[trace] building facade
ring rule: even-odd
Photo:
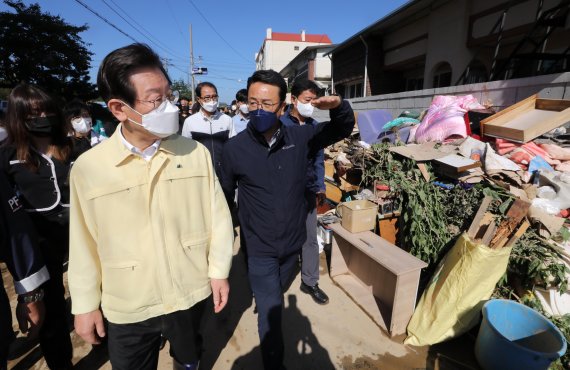
[[[570,0],[518,0],[502,1],[486,0],[411,0],[400,8],[336,46],[331,52],[333,73],[332,78],[336,92],[348,98],[395,93],[482,82],[565,72],[570,70]]]
[[[330,92],[332,87],[331,72],[331,58],[327,55],[334,47],[334,45],[326,46],[308,46],[279,72],[286,80],[288,85],[292,85],[296,79],[306,79],[314,81],[324,93]]]
[[[281,71],[284,67],[307,47],[319,45],[328,45],[332,44],[330,38],[325,34],[306,34],[304,30],[297,34],[291,33],[283,33],[273,32],[271,28],[266,29],[266,36],[259,51],[255,56],[256,62],[256,70],[267,69],[272,69],[276,71]]]

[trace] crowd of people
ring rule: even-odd
[[[351,134],[355,121],[351,106],[339,96],[320,96],[318,87],[312,81],[298,80],[291,87],[291,104],[286,104],[287,82],[273,70],[257,70],[248,80],[246,88],[238,91],[226,114],[220,110],[217,86],[207,81],[196,86],[196,103],[171,91],[171,82],[157,54],[145,44],[134,44],[112,51],[102,62],[97,77],[98,91],[106,106],[74,100],[64,105],[40,87],[23,83],[11,89],[6,115],[0,120],[1,259],[5,261],[14,279],[18,299],[17,316],[21,331],[38,339],[49,369],[72,369],[72,349],[63,278],[64,264],[68,260],[68,281],[75,332],[93,346],[107,340],[109,358],[114,369],[156,369],[161,341],[168,339],[175,369],[197,370],[204,343],[199,329],[207,299],[212,299],[215,313],[222,311],[228,302],[235,225],[230,214],[236,214],[240,230],[240,247],[246,257],[249,281],[256,305],[263,369],[282,369],[284,352],[282,329],[283,294],[301,260],[301,291],[310,295],[318,304],[327,304],[328,296],[318,287],[319,261],[316,233],[316,205],[324,199],[323,148]],[[0,369],[6,368],[8,346],[13,337],[9,300],[4,290],[0,288]],[[312,118],[314,108],[330,110],[330,121],[319,123]]]

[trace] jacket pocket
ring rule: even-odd
[[[142,264],[138,261],[132,260],[120,260],[116,261],[102,261],[102,302],[103,310],[107,310],[124,313],[135,313],[140,312],[152,305],[157,303],[157,295],[154,288],[154,274],[150,271],[144,269]]]
[[[200,234],[182,239],[182,247],[187,260],[186,262],[188,267],[189,274],[187,275],[193,279],[191,280],[201,281],[207,279],[208,265],[208,249],[210,237],[207,233],[200,233]],[[192,281],[185,281],[185,285],[193,283]]]

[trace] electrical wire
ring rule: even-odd
[[[172,17],[177,26],[179,33],[183,42],[186,42],[186,38],[183,33],[182,30],[182,28],[178,22],[176,17],[169,0],[166,0],[166,2]]]
[[[199,9],[193,2],[192,0],[187,0],[195,9],[198,13],[204,20],[220,38],[223,42],[239,56],[243,59],[247,61],[250,61],[242,55],[224,38],[216,29],[204,15]]]
[[[179,56],[173,51],[169,49],[161,42],[157,39],[149,32],[145,28],[139,24],[131,17],[116,3],[112,0],[110,0],[113,4],[125,14],[130,19],[140,27],[140,29],[135,26],[124,17],[116,10],[105,0],[101,0],[103,3],[124,21],[150,42],[168,54],[177,58],[184,60],[184,57]],[[142,29],[145,33],[141,32]]]
[[[88,6],[80,0],[73,0],[80,4],[84,7],[89,11],[95,15],[109,25],[125,36],[129,38],[135,42],[136,43],[138,42],[135,38],[128,34],[124,31],[119,28],[109,21],[104,17]]]

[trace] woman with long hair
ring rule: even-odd
[[[5,125],[8,135],[6,141],[0,148],[0,170],[4,172],[23,202],[23,207],[29,212],[40,240],[40,249],[50,275],[50,280],[43,284],[46,313],[44,324],[40,331],[40,345],[49,369],[72,369],[72,347],[69,333],[67,308],[65,300],[65,289],[63,283],[63,267],[68,251],[69,207],[69,186],[68,181],[73,145],[68,135],[72,128],[63,119],[58,103],[49,95],[39,88],[28,84],[20,84],[13,89],[9,95]]]

